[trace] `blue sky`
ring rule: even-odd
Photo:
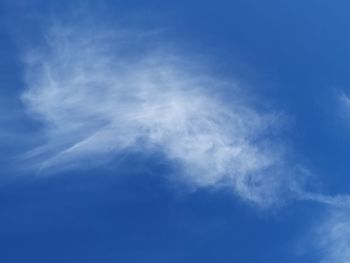
[[[193,1],[15,1],[3,0],[0,5],[0,113],[0,262],[117,262],[124,263],[191,262],[344,263],[350,261],[350,219],[348,146],[350,142],[350,102],[349,95],[350,43],[348,10],[350,6],[346,1]]]

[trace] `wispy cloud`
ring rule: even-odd
[[[313,227],[308,240],[312,246],[314,252],[318,257],[320,263],[345,263],[350,262],[350,194],[332,195],[318,194],[307,192],[300,195],[302,200],[308,200],[325,205],[325,211],[322,219],[317,222]],[[337,92],[337,97],[342,113],[342,118],[344,118],[348,121],[350,106],[349,96],[343,91]]]
[[[30,115],[41,123],[42,143],[25,156],[36,166],[45,172],[97,164],[106,159],[128,152],[141,152],[146,155],[154,152],[162,154],[167,161],[175,166],[178,179],[184,181],[195,188],[202,187],[225,187],[230,189],[242,199],[261,206],[269,206],[280,202],[287,193],[302,201],[308,200],[327,205],[328,214],[313,233],[313,243],[320,253],[321,263],[350,262],[350,246],[349,199],[347,195],[334,197],[305,191],[301,183],[296,180],[293,166],[289,166],[280,140],[276,140],[283,117],[277,113],[263,111],[254,105],[236,81],[219,77],[191,57],[153,43],[149,38],[151,34],[126,30],[108,30],[69,25],[54,25],[46,32],[45,41],[34,49],[28,51],[25,61],[27,86],[22,95],[22,99]],[[350,103],[347,95],[341,94],[342,102],[348,107]]]
[[[350,213],[349,202],[347,205],[340,208],[338,206],[337,208],[331,207],[330,208],[325,215],[324,219],[317,225],[313,232],[312,240],[314,248],[316,248],[321,263],[346,263],[350,261],[350,220],[349,222]]]
[[[72,165],[85,166],[84,160],[91,162],[128,151],[155,152],[162,153],[168,161],[177,165],[179,177],[194,187],[209,187],[228,186],[243,199],[264,206],[278,202],[283,192],[288,191],[293,179],[285,167],[282,147],[270,139],[278,132],[280,116],[275,113],[263,113],[249,103],[235,82],[221,79],[210,74],[209,70],[183,55],[157,47],[147,48],[147,34],[131,33],[124,30],[96,30],[80,27],[55,25],[46,34],[46,42],[29,52],[26,57],[27,86],[22,98],[30,114],[42,123],[42,131],[45,143],[27,155],[44,169],[61,169]],[[224,98],[225,90],[230,98]]]

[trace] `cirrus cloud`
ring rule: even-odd
[[[228,187],[243,199],[262,206],[267,206],[279,202],[283,195],[297,184],[286,167],[286,161],[282,148],[278,142],[273,142],[272,137],[278,133],[281,116],[274,112],[267,113],[257,109],[243,94],[243,90],[233,81],[220,78],[184,55],[152,45],[147,45],[147,34],[131,33],[126,30],[96,30],[75,26],[55,26],[49,29],[45,37],[45,43],[26,53],[26,79],[27,87],[21,97],[30,115],[41,122],[44,142],[26,156],[42,169],[51,170],[64,169],[72,165],[84,167],[87,163],[97,163],[101,159],[125,152],[132,151],[147,153],[157,152],[163,154],[168,161],[175,164],[180,178],[194,187]],[[221,94],[230,94],[229,99]]]

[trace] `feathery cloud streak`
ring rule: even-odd
[[[281,195],[294,183],[284,167],[285,163],[280,146],[271,142],[269,138],[278,128],[278,115],[274,113],[261,113],[246,101],[240,93],[239,87],[232,81],[223,80],[211,75],[196,63],[174,52],[164,51],[161,47],[143,48],[148,45],[142,34],[131,33],[124,30],[104,31],[72,26],[53,26],[46,35],[46,43],[29,52],[26,58],[27,86],[22,98],[30,114],[42,123],[46,142],[31,153],[32,157],[41,167],[55,170],[73,165],[84,166],[83,159],[95,162],[99,159],[128,151],[161,152],[168,161],[177,164],[179,177],[195,187],[207,187],[228,186],[243,199],[265,206],[278,202]],[[228,89],[235,92],[228,100],[218,95]]]

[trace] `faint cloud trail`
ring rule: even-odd
[[[310,193],[303,193],[301,200],[313,201],[325,205],[325,211],[322,218],[311,228],[310,238],[311,247],[316,251],[319,256],[319,263],[346,263],[350,262],[350,194],[334,195],[330,195]],[[343,91],[337,92],[337,97],[340,103],[342,113],[348,116],[350,103],[349,96]]]
[[[312,237],[313,246],[317,251],[319,255],[321,263],[331,263],[335,262],[340,263],[346,263],[350,261],[350,207],[348,201],[346,206],[338,207],[329,207],[322,220],[313,228],[312,232],[313,236]]]

